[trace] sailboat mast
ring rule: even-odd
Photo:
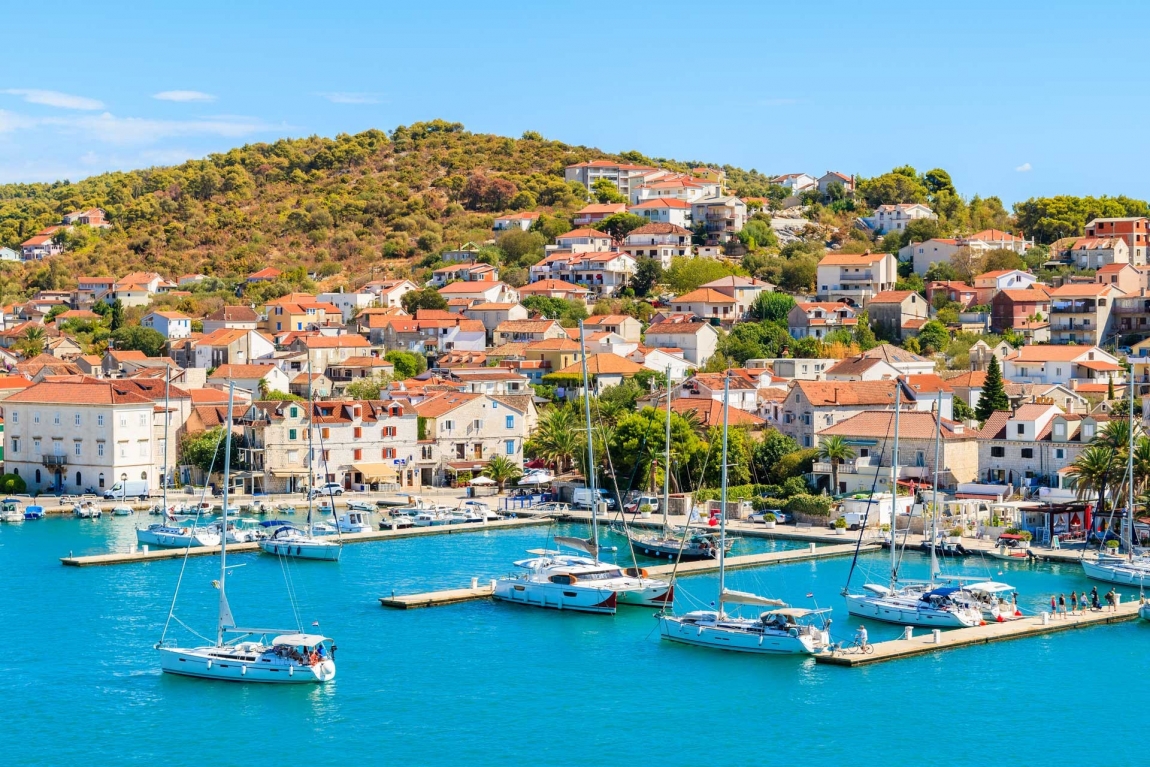
[[[1125,548],[1128,557],[1132,557],[1132,531],[1134,520],[1134,460],[1133,456],[1135,443],[1134,434],[1134,393],[1133,368],[1131,367],[1128,376],[1127,386],[1129,391],[1129,438],[1127,471],[1128,495],[1127,514],[1123,522],[1123,536]]]
[[[941,387],[937,393],[936,406],[936,432],[932,496],[932,533],[931,556],[931,578],[936,577],[939,573],[937,554],[939,507],[938,502],[938,477],[940,470],[941,414]]]
[[[670,465],[671,425],[671,398],[672,394],[671,373],[671,367],[667,366],[667,410],[665,426],[665,449],[664,482],[662,505],[662,512],[664,536],[668,527],[669,487]]]
[[[230,620],[231,615],[226,596],[226,578],[227,533],[230,480],[230,454],[232,439],[234,388],[234,382],[230,382],[225,429],[223,500],[222,518],[220,535],[221,539],[218,618],[217,629],[217,646],[223,646],[225,615]]]
[[[309,405],[308,416],[308,467],[309,471],[308,494],[308,507],[307,520],[309,537],[314,536],[313,510],[314,460],[312,442],[312,428],[314,421],[314,404],[312,388],[312,371],[311,356],[309,352],[308,359],[308,401]]]
[[[165,421],[162,484],[163,517],[165,520],[168,512],[168,499],[167,495],[168,483],[168,447],[171,418],[169,407],[170,407],[170,378],[171,374],[170,365],[165,364],[165,394],[164,415]]]
[[[600,501],[596,486],[595,468],[590,400],[590,391],[584,328],[583,320],[579,320],[579,327],[584,399],[588,462],[587,469],[587,483],[591,493],[591,505],[592,511],[591,524],[594,558],[595,562],[599,562],[598,549],[599,544],[598,523],[598,509]]]
[[[894,437],[892,455],[891,484],[892,504],[890,528],[891,534],[891,571],[890,576],[892,590],[897,579],[897,538],[896,534],[897,520],[897,487],[899,455],[898,437],[899,419],[901,404],[901,380],[896,377],[895,410],[893,423],[894,429]]]
[[[718,551],[719,569],[718,614],[721,619],[723,612],[723,596],[725,588],[725,542],[727,507],[728,475],[728,438],[729,416],[729,370],[724,377],[723,412],[721,485],[720,500],[720,538]]]

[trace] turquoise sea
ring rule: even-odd
[[[0,526],[0,614],[7,628],[0,696],[5,724],[4,764],[242,765],[248,767],[345,763],[418,765],[631,764],[975,765],[1139,764],[1146,753],[1143,718],[1150,699],[1150,625],[1130,623],[959,650],[852,670],[817,666],[809,659],[749,657],[660,643],[650,609],[624,610],[614,617],[553,613],[485,601],[403,612],[382,609],[377,596],[466,585],[472,576],[487,578],[510,571],[509,562],[545,544],[546,527],[348,545],[340,563],[281,563],[263,554],[230,557],[229,597],[237,619],[250,625],[291,625],[285,579],[295,593],[304,626],[316,621],[337,640],[339,675],[333,685],[289,688],[239,685],[163,676],[154,652],[182,564],[180,560],[100,568],[64,568],[57,557],[128,546],[134,519],[76,520],[69,518]],[[845,615],[839,595],[851,561],[845,558],[733,572],[730,586],[835,609],[835,632],[846,638],[858,623]],[[1036,608],[1056,592],[1090,587],[1074,566],[1008,566],[968,559],[962,569],[1016,585],[1026,606]],[[204,634],[212,632],[218,559],[189,558],[176,615]],[[679,587],[702,604],[713,598],[714,575],[683,580]],[[864,556],[860,576],[883,577],[887,555]],[[908,553],[904,575],[925,575],[925,558]],[[899,629],[875,623],[871,641],[893,637]],[[748,540],[741,554],[772,545]]]

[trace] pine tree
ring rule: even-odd
[[[1107,399],[1112,402],[1115,398],[1115,392],[1113,380],[1112,376],[1108,376],[1108,382]]]
[[[1010,411],[1009,399],[1006,394],[997,357],[992,355],[988,365],[986,378],[981,395],[975,409],[976,416],[979,421],[984,423],[994,411]]]

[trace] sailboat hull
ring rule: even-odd
[[[1085,575],[1091,579],[1119,585],[1142,586],[1150,582],[1150,563],[1144,562],[1138,562],[1132,563],[1124,561],[1106,562],[1095,562],[1083,560],[1081,564]]]
[[[894,624],[938,628],[960,628],[978,626],[982,621],[981,614],[946,611],[923,606],[912,599],[882,598],[866,595],[846,595],[848,613],[856,616]]]
[[[672,605],[674,598],[674,587],[665,581],[644,579],[618,585],[611,584],[616,590],[618,604],[622,605],[646,607],[660,607]]]
[[[207,647],[203,648],[160,648],[162,672],[183,676],[225,681],[282,684],[306,684],[325,683],[335,679],[336,669],[334,660],[322,660],[313,665],[297,664],[283,658],[229,652],[227,648]]]
[[[778,655],[811,655],[821,653],[829,643],[825,632],[817,631],[802,632],[797,627],[790,631],[752,630],[753,621],[714,621],[702,622],[688,621],[672,616],[659,616],[661,639],[683,644],[735,652]]]
[[[529,580],[516,578],[496,580],[492,596],[497,600],[547,609],[566,610],[579,612],[615,614],[618,601],[617,593],[611,589],[597,588],[548,582],[534,582]]]
[[[311,541],[279,541],[273,539],[260,541],[260,547],[264,552],[278,556],[296,559],[303,559],[325,561],[338,561],[342,551],[342,547],[339,543],[315,540]]]

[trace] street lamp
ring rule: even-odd
[[[126,485],[128,477],[127,472],[121,474],[122,500],[122,504],[126,505]]]

